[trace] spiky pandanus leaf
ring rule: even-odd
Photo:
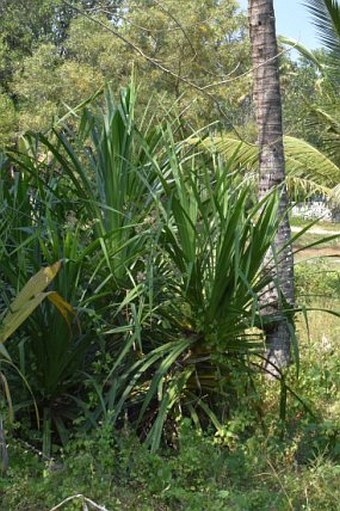
[[[72,419],[79,408],[70,405],[70,395],[82,379],[81,373],[86,355],[92,360],[94,345],[102,334],[106,336],[119,366],[113,368],[114,377],[120,380],[117,401],[121,395],[124,378],[118,378],[127,366],[133,366],[133,353],[136,347],[142,352],[141,324],[147,322],[153,308],[152,280],[148,281],[149,291],[145,292],[146,285],[138,280],[140,271],[151,275],[151,262],[158,234],[152,218],[154,203],[161,187],[154,170],[154,155],[163,153],[161,129],[149,127],[144,134],[136,127],[134,117],[134,91],[127,89],[116,103],[108,90],[105,103],[83,111],[80,134],[70,133],[67,128],[54,129],[50,134],[27,135],[19,151],[10,155],[10,162],[15,168],[15,176],[11,174],[9,166],[3,168],[0,178],[1,207],[7,221],[0,224],[6,235],[1,238],[3,251],[0,260],[1,277],[7,283],[1,291],[4,302],[10,302],[10,295],[23,284],[41,262],[52,262],[56,255],[64,261],[63,270],[54,281],[54,288],[69,301],[77,312],[76,321],[65,323],[64,317],[69,316],[67,307],[63,309],[63,317],[48,305],[40,306],[25,325],[26,341],[20,348],[20,365],[37,393],[38,406],[43,407],[46,424],[44,437],[45,449],[49,449],[52,427],[57,428],[62,439],[66,437],[67,429],[64,423]],[[61,310],[63,304],[56,294],[50,294],[54,304]],[[92,314],[101,316],[100,334]],[[77,321],[81,314],[86,326],[80,331]],[[79,402],[78,393],[72,397]]]
[[[224,378],[219,379],[219,374],[228,374],[228,364],[243,360],[252,353],[260,352],[264,349],[260,330],[251,330],[262,325],[258,297],[270,280],[262,274],[262,265],[266,254],[274,239],[278,224],[278,201],[275,193],[268,196],[259,204],[249,208],[249,187],[248,183],[239,184],[222,168],[209,169],[200,165],[198,159],[193,155],[191,162],[181,160],[181,153],[171,138],[167,148],[170,173],[163,190],[164,194],[160,206],[164,224],[159,246],[170,269],[169,280],[164,282],[163,304],[157,313],[169,324],[169,330],[162,334],[172,341],[153,348],[131,367],[125,375],[127,384],[115,409],[114,420],[117,420],[123,409],[141,403],[138,419],[139,423],[149,423],[147,440],[153,450],[158,449],[162,431],[169,415],[179,407],[193,414],[197,413],[197,407],[213,416],[220,414],[213,406],[214,397],[231,393],[232,384],[226,384]]]

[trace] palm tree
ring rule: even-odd
[[[298,42],[286,37],[280,37],[281,43],[292,46],[306,59],[317,68],[320,77],[321,91],[321,100],[316,105],[310,104],[310,114],[308,118],[308,122],[322,128],[321,134],[322,150],[316,148],[304,140],[290,136],[283,137],[285,160],[285,175],[286,185],[291,197],[306,197],[316,194],[322,195],[338,206],[340,199],[340,156],[339,152],[340,132],[340,101],[338,95],[340,79],[340,4],[333,0],[312,0],[306,5],[311,14],[313,22],[317,29],[322,43],[328,52],[321,55],[311,51]],[[219,152],[235,168],[240,168],[253,172],[258,168],[258,147],[251,142],[237,138],[234,133],[226,133],[222,135],[204,139],[204,147]]]
[[[323,74],[325,94],[325,99],[324,104],[320,107],[313,107],[312,112],[317,122],[321,124],[324,128],[322,140],[325,152],[339,165],[340,160],[339,155],[340,125],[340,105],[338,96],[340,80],[339,66],[340,60],[340,6],[337,0],[311,0],[307,6],[312,16],[312,21],[317,30],[320,41],[326,50],[326,64],[323,70]]]
[[[286,311],[294,304],[294,289],[293,258],[290,242],[291,232],[287,213],[288,203],[288,198],[285,185],[285,168],[283,138],[281,101],[277,55],[277,48],[273,0],[249,0],[248,9],[250,36],[253,63],[254,95],[258,133],[259,167],[259,193],[260,199],[275,187],[280,187],[280,201],[279,214],[282,218],[274,244],[274,251],[281,254],[275,266],[270,266],[270,271],[275,274],[276,285],[271,285],[261,297],[262,302],[266,303],[264,327],[267,349],[267,360],[266,367],[270,373],[277,374],[277,368],[286,367],[290,362],[291,328]]]

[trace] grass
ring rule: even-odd
[[[293,248],[298,251],[295,256],[295,262],[315,258],[320,258],[329,257],[328,261],[332,264],[334,270],[338,271],[340,267],[340,237],[320,243],[323,239],[340,233],[340,223],[332,223],[323,221],[319,221],[308,231],[298,238]],[[291,225],[293,230],[293,234],[298,230],[302,229],[308,226],[311,223],[296,217],[291,217]],[[309,245],[318,243],[315,247],[309,247]]]
[[[330,232],[340,232],[340,223],[338,222],[333,222],[327,221],[320,219],[315,225],[316,228],[329,231]],[[299,227],[302,228],[306,226],[311,222],[310,220],[306,220],[299,217],[293,216],[291,216],[290,219],[291,226],[295,227]]]
[[[318,440],[320,445],[314,445],[315,425],[303,425],[281,444],[269,432],[266,436],[261,431],[230,446],[219,444],[213,436],[199,434],[186,422],[180,425],[180,442],[176,450],[166,450],[158,454],[151,454],[132,436],[109,438],[104,428],[91,437],[74,439],[63,454],[60,466],[45,463],[38,457],[14,442],[11,443],[12,466],[7,480],[0,484],[2,509],[10,511],[49,511],[56,505],[72,495],[81,494],[110,511],[197,511],[250,511],[260,509],[264,511],[306,510],[313,511],[337,511],[339,466],[327,453],[327,442]],[[75,499],[62,506],[65,511],[83,510],[80,499]]]

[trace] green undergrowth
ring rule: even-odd
[[[270,384],[258,374],[258,388],[263,390],[260,410],[254,406],[254,400],[246,395],[220,432],[196,430],[189,419],[180,419],[171,426],[167,442],[157,453],[152,453],[127,426],[118,430],[111,427],[109,417],[97,430],[87,433],[79,429],[62,451],[55,446],[53,459],[45,460],[29,445],[16,438],[15,431],[8,435],[10,465],[7,474],[0,482],[0,509],[8,511],[49,511],[60,503],[65,502],[59,509],[70,511],[92,510],[89,504],[87,509],[80,497],[68,500],[71,496],[81,494],[108,511],[249,511],[253,510],[274,511],[337,511],[339,502],[340,448],[338,437],[340,426],[340,411],[337,397],[340,384],[339,349],[338,337],[339,319],[321,312],[315,311],[308,314],[309,336],[302,313],[297,323],[300,346],[300,375],[296,377],[296,367],[291,368],[287,377],[288,383],[302,398],[302,402],[290,395],[284,424],[278,420],[278,382]]]
[[[260,432],[232,445],[222,445],[211,435],[202,435],[193,429],[187,419],[180,426],[179,441],[177,445],[157,454],[151,454],[134,436],[121,432],[114,435],[105,427],[90,436],[75,438],[55,463],[45,463],[28,449],[11,440],[10,454],[12,461],[8,476],[1,484],[1,508],[10,511],[47,511],[67,497],[77,494],[82,494],[109,510],[143,511],[182,510],[194,511],[223,510],[243,511],[250,510],[336,510],[338,502],[337,496],[340,467],[325,443],[319,446],[310,445],[309,459],[298,459],[298,436],[293,436],[281,443],[273,434]],[[73,499],[61,507],[66,511],[75,511],[83,509],[80,499]],[[307,427],[300,429],[299,434],[307,434]]]
[[[322,300],[324,302],[337,300],[340,296],[340,263],[332,258],[316,258],[305,261],[300,261],[295,267],[295,283],[298,300],[302,303],[309,303]]]
[[[301,363],[299,379],[293,366],[287,376],[289,383],[303,399],[303,403],[290,395],[284,424],[278,420],[277,382],[270,385],[259,375],[258,385],[263,387],[261,411],[255,410],[251,399],[246,396],[220,432],[196,430],[189,419],[179,419],[172,427],[168,442],[156,453],[152,453],[126,426],[114,431],[108,418],[98,429],[87,434],[80,430],[61,451],[56,448],[53,459],[46,461],[30,446],[12,436],[8,439],[10,463],[7,476],[0,481],[0,509],[8,511],[47,511],[71,496],[81,494],[110,511],[216,511],[285,510],[338,511],[339,494],[338,483],[340,472],[340,448],[338,440],[340,412],[337,402],[337,389],[340,383],[338,344],[333,333],[335,322],[328,320],[324,335],[316,326],[322,316],[310,319],[312,332],[308,339],[302,320],[297,324],[301,343]],[[58,508],[67,511],[86,510],[80,498],[74,498]]]
[[[16,431],[8,432],[9,457],[10,462],[7,474],[0,482],[0,509],[8,511],[49,511],[64,501],[58,509],[69,511],[104,509],[108,511],[275,511],[337,511],[339,502],[340,448],[338,436],[340,428],[340,409],[337,397],[340,384],[339,343],[340,318],[318,310],[312,310],[305,315],[301,313],[297,320],[297,332],[300,343],[300,368],[298,378],[295,365],[288,371],[287,382],[303,400],[288,395],[285,423],[278,420],[278,382],[269,384],[263,376],[258,375],[257,388],[261,394],[261,405],[249,395],[245,395],[220,432],[196,430],[189,419],[180,419],[171,426],[167,441],[157,453],[152,453],[127,426],[115,430],[110,423],[110,417],[89,434],[81,430],[82,422],[80,416],[75,424],[73,437],[62,450],[54,445],[53,459],[46,460],[30,445],[17,438]],[[327,263],[315,264],[299,264],[297,272],[297,294],[299,299],[310,295],[309,306],[313,308],[338,310],[339,283],[328,270]],[[83,495],[97,504],[97,508],[86,506],[80,497],[69,499],[76,495]],[[316,300],[315,296],[321,294],[322,298]]]

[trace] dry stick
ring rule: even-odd
[[[6,475],[8,469],[9,463],[9,459],[7,446],[5,434],[4,429],[3,420],[1,416],[0,417],[0,462],[1,466],[0,468],[0,472],[3,476]]]
[[[77,499],[82,499],[83,503],[83,507],[84,511],[88,510],[87,504],[89,504],[94,511],[109,511],[108,509],[95,503],[95,502],[81,494],[76,494],[74,495],[66,498],[61,502],[49,510],[50,511],[56,511],[66,504],[72,500]]]
[[[119,19],[127,22],[131,26],[139,29],[145,32],[149,32],[151,30],[147,27],[143,26],[131,21],[127,16],[120,14]],[[176,27],[156,28],[153,27],[153,32],[160,33],[166,33],[182,31],[184,30],[181,27],[177,26]],[[212,19],[212,16],[203,20],[186,26],[191,28],[206,23]],[[98,9],[97,12],[112,16],[113,12],[106,9]],[[95,9],[88,9],[91,11],[95,14]],[[85,10],[84,13],[85,15]]]
[[[97,24],[101,26],[106,30],[114,35],[119,39],[129,46],[134,50],[147,61],[157,67],[164,72],[179,80],[200,92],[204,92],[204,89],[193,82],[182,76],[180,76],[176,73],[167,68],[157,60],[151,57],[144,52],[141,48],[121,34],[115,30],[107,26],[105,23],[98,19],[96,19],[89,15],[84,11],[70,4],[66,0],[62,0],[64,4],[70,7],[85,17]],[[208,96],[215,101],[217,100],[208,93],[204,93]],[[249,72],[245,73],[248,74]]]
[[[67,0],[62,0],[64,4],[73,9],[80,14],[90,20],[102,27],[106,30],[114,35],[130,47],[147,61],[167,74],[188,85],[209,98],[216,106],[220,114],[230,122],[230,120],[221,107],[217,99],[211,94],[198,85],[182,76],[181,76],[167,68],[155,59],[144,53],[144,52],[140,47],[115,30],[108,27],[105,23],[98,19],[96,19],[89,15],[84,11],[75,6],[72,6]],[[235,132],[240,139],[242,139],[236,128],[232,125]],[[223,83],[227,83],[224,80]]]
[[[167,9],[160,4],[157,0],[154,0],[154,4],[166,15],[173,20],[176,25],[176,30],[180,30],[183,34],[189,45],[192,51],[193,55],[191,62],[193,62],[197,58],[198,54],[197,50],[193,45],[188,34],[186,29],[183,24],[179,22],[177,18]],[[142,27],[132,23],[129,19],[125,18],[130,25],[135,26],[140,29],[146,32],[150,30],[146,27]],[[240,62],[238,62],[233,70],[227,75],[230,76],[236,72],[240,65]],[[213,75],[213,73],[209,71],[203,66],[200,63],[199,66],[206,74]],[[201,87],[202,90],[214,86],[213,84]],[[168,32],[172,29],[166,28],[158,31],[164,32]],[[177,74],[177,83],[180,79],[181,75]],[[203,20],[202,23],[205,23],[212,18],[208,18],[207,20]],[[187,26],[191,28],[196,24],[192,24]]]

